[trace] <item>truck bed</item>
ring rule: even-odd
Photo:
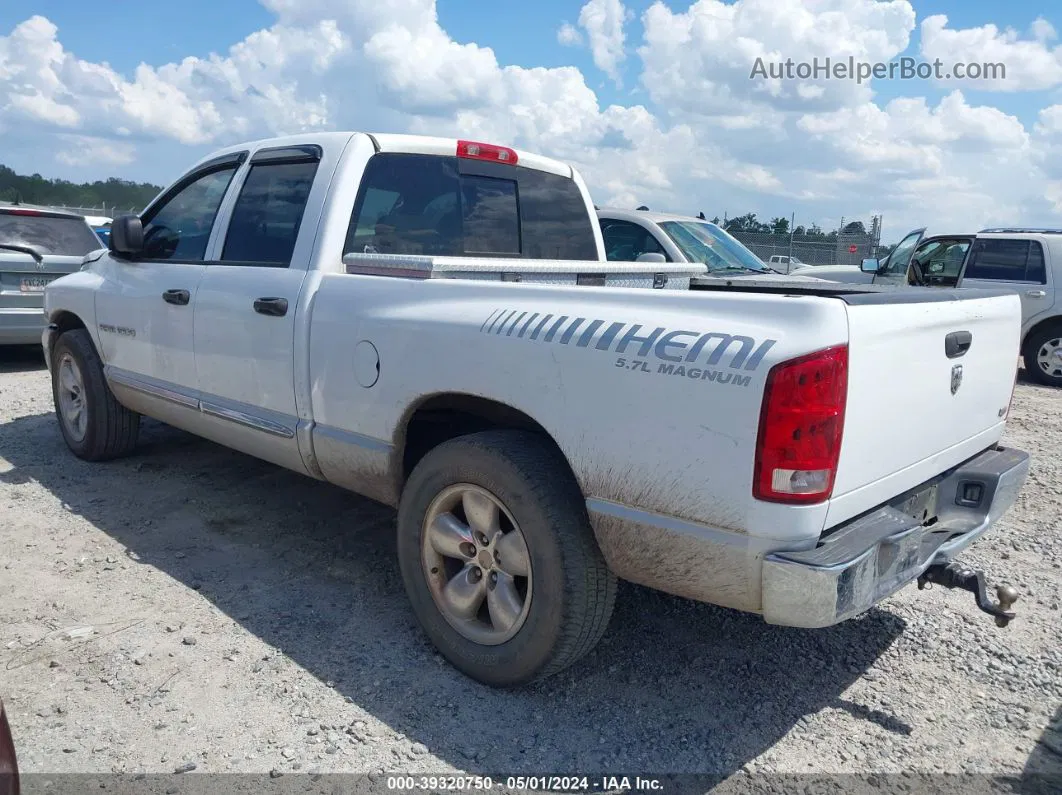
[[[754,276],[731,279],[703,276],[695,276],[690,279],[689,289],[693,291],[714,291],[747,292],[766,294],[792,294],[839,298],[849,305],[895,303],[900,304],[960,301],[1005,295],[1013,291],[991,288],[966,288],[960,293],[954,290],[939,290],[910,286],[859,284],[815,280],[818,284],[812,284],[806,279],[761,279]]]

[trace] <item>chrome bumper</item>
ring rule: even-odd
[[[762,610],[764,619],[771,624],[813,628],[832,625],[862,613],[918,576],[934,563],[950,560],[986,531],[1014,504],[1031,467],[1029,455],[1022,451],[997,447],[979,454],[921,489],[920,497],[938,521],[928,525],[893,506],[886,506],[862,517],[823,538],[815,548],[803,551],[769,553],[762,567]]]

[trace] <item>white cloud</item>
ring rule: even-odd
[[[796,0],[737,0],[731,4],[713,0],[697,0],[685,12],[677,12],[658,0],[644,13],[645,42],[639,51],[645,66],[642,81],[654,101],[674,111],[697,114],[730,113],[759,103],[786,110],[830,110],[871,99],[870,85],[833,79],[750,79],[758,58],[762,58],[765,65],[793,59],[794,63],[854,58],[858,61],[885,62],[906,50],[915,22],[915,11],[907,0],[823,0],[813,3]]]
[[[586,32],[595,65],[616,82],[620,82],[619,67],[626,58],[624,25],[633,17],[620,0],[588,0],[580,11],[579,24]]]
[[[943,82],[971,88],[1009,92],[1048,89],[1062,84],[1062,47],[1050,47],[1047,43],[1055,37],[1055,30],[1046,20],[1039,18],[1032,24],[1031,39],[1023,38],[1012,28],[999,29],[994,23],[966,29],[949,29],[946,15],[935,15],[924,19],[921,25],[921,52],[927,60],[940,59],[946,72],[955,64],[965,64],[967,72],[971,71],[970,65],[976,64],[982,71],[985,64],[1002,64],[1006,72],[988,72],[989,77],[977,80],[952,78]]]
[[[1043,42],[1057,38],[1057,33],[1053,25],[1047,20],[1042,17],[1037,17],[1030,27],[1030,32],[1033,38],[1038,41]]]
[[[55,155],[55,159],[62,164],[74,167],[83,167],[89,164],[101,163],[110,166],[122,166],[133,162],[136,157],[136,149],[118,142],[85,136],[69,135],[60,139],[69,145]]]
[[[501,64],[489,41],[457,42],[440,25],[434,0],[262,0],[276,15],[276,23],[235,43],[226,52],[121,74],[107,65],[80,60],[62,47],[60,33],[45,17],[32,17],[0,37],[0,129],[5,129],[1,160],[36,171],[43,160],[123,175],[168,182],[187,164],[216,146],[260,136],[315,129],[375,129],[477,137],[571,160],[584,173],[597,202],[709,214],[756,212],[761,218],[796,212],[798,223],[885,213],[887,238],[927,223],[962,230],[1003,220],[1045,224],[1062,206],[1062,143],[1062,104],[1045,108],[1029,129],[1016,117],[954,90],[938,101],[927,101],[914,80],[905,95],[885,103],[875,98],[873,85],[836,81],[749,81],[754,58],[807,60],[815,56],[889,62],[908,49],[915,13],[907,0],[699,0],[683,7],[656,2],[641,17],[640,83],[649,105],[605,105],[578,68]],[[589,0],[580,12],[578,38],[589,46],[597,67],[617,80],[625,62],[629,13],[622,3]],[[994,28],[988,38],[1049,71],[1055,30],[1038,19],[1025,40]],[[557,37],[561,44],[578,44],[562,25]],[[969,36],[969,31],[950,31],[942,17],[936,32]]]
[[[557,35],[557,40],[561,45],[568,46],[580,46],[583,42],[582,35],[577,28],[565,21],[558,30]]]

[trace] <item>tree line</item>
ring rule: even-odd
[[[774,217],[768,222],[759,221],[755,213],[746,214],[723,220],[717,216],[711,221],[731,232],[762,233],[788,236],[790,232],[790,219],[782,217]],[[815,223],[808,226],[798,225],[792,230],[793,237],[799,237],[806,241],[836,242],[838,238],[838,230],[825,232]],[[842,235],[866,235],[866,229],[862,221],[854,221],[843,226]]]
[[[95,208],[100,207],[137,210],[144,208],[163,188],[147,182],[139,183],[112,177],[104,181],[77,183],[61,179],[47,179],[36,173],[31,175],[20,175],[7,166],[0,165],[0,201],[35,205]]]

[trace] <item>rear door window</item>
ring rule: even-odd
[[[982,239],[975,242],[970,261],[963,279],[978,279],[1000,281],[1012,281],[1046,283],[1043,248],[1038,241],[1006,239]]]
[[[78,217],[39,215],[25,211],[20,213],[0,212],[0,244],[29,246],[42,254],[72,256],[82,256],[105,246],[83,219]]]
[[[272,164],[266,163],[252,165],[235,204],[221,257],[222,262],[289,267],[308,198],[319,165],[316,161]]]
[[[499,164],[461,161],[457,158],[428,155],[385,153],[374,156],[368,163],[349,226],[344,253],[382,253],[439,256],[498,256],[528,258],[596,260],[597,252],[592,223],[577,184],[571,179],[530,169]]]

